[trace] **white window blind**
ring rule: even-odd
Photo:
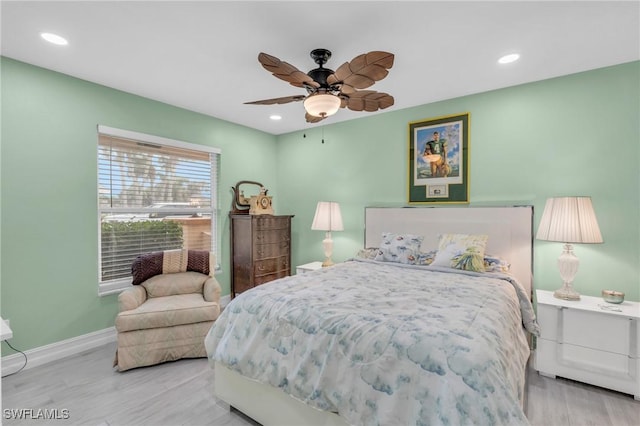
[[[217,177],[220,151],[213,148],[102,126],[98,126],[98,137],[99,252],[100,256],[99,275],[100,293],[106,293],[131,285],[131,264],[137,255],[148,252],[182,248],[217,252],[216,220],[217,216]]]

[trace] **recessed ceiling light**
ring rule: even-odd
[[[514,62],[518,60],[520,56],[519,54],[515,53],[511,54],[509,54],[501,57],[498,61],[501,64],[506,64]]]
[[[270,119],[275,121],[283,119],[282,118],[282,116],[274,114],[269,117]]]
[[[53,44],[60,45],[67,45],[68,41],[64,38],[56,34],[50,33],[41,33],[40,36],[45,40]]]

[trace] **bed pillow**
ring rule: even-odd
[[[377,256],[379,249],[377,248],[366,248],[358,251],[357,255],[356,253],[356,258],[363,259],[371,260],[375,260],[376,255]]]
[[[411,234],[405,234],[383,233],[381,244],[375,259],[376,261],[393,262],[407,264],[415,264],[417,257],[420,252],[420,246],[424,237]]]
[[[436,266],[441,266],[470,271],[481,272],[485,272],[484,261],[485,249],[488,237],[487,235],[451,234],[441,234],[439,240],[439,244],[438,251],[431,265]]]
[[[417,265],[427,266],[432,264],[433,260],[434,260],[437,253],[437,249],[432,251],[426,252],[420,252],[417,257],[416,264]]]
[[[203,274],[213,276],[215,261],[215,254],[211,252],[198,250],[176,249],[174,250],[169,250],[146,253],[137,256],[132,265],[132,284],[137,285],[156,275],[175,273],[190,271],[198,272]]]
[[[509,272],[511,266],[509,262],[502,258],[489,254],[485,254],[484,258],[484,262],[485,272],[499,272],[504,273]],[[420,252],[417,257],[416,264],[417,265],[427,266],[432,264],[435,257],[437,253],[437,250],[426,252]]]
[[[510,268],[510,263],[500,257],[487,254],[485,254],[484,261],[485,272],[499,272],[504,273],[509,272]]]

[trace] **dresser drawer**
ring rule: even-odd
[[[284,256],[289,254],[290,246],[290,241],[287,240],[272,244],[256,244],[253,249],[254,251],[253,255],[255,260]]]
[[[287,256],[280,256],[282,257],[272,258],[256,261],[254,265],[254,276],[263,275],[277,272],[281,270],[289,271],[289,261]]]
[[[290,239],[290,234],[288,229],[284,230],[262,230],[256,231],[255,236],[255,240],[256,244],[269,244],[283,242],[288,242]]]
[[[290,223],[290,217],[275,217],[266,215],[257,217],[254,220],[256,230],[266,230],[289,229]]]
[[[283,278],[289,276],[289,274],[288,270],[283,270],[278,272],[270,274],[264,275],[256,276],[254,281],[256,286],[257,285],[258,285],[266,283],[272,281],[276,279]]]

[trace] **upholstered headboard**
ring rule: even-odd
[[[517,206],[513,207],[365,207],[365,248],[379,247],[382,232],[409,233],[425,236],[421,247],[422,251],[436,250],[438,246],[438,235],[445,233],[488,234],[486,253],[506,259],[511,263],[511,272],[525,288],[527,294],[532,295],[533,229],[533,206]]]

